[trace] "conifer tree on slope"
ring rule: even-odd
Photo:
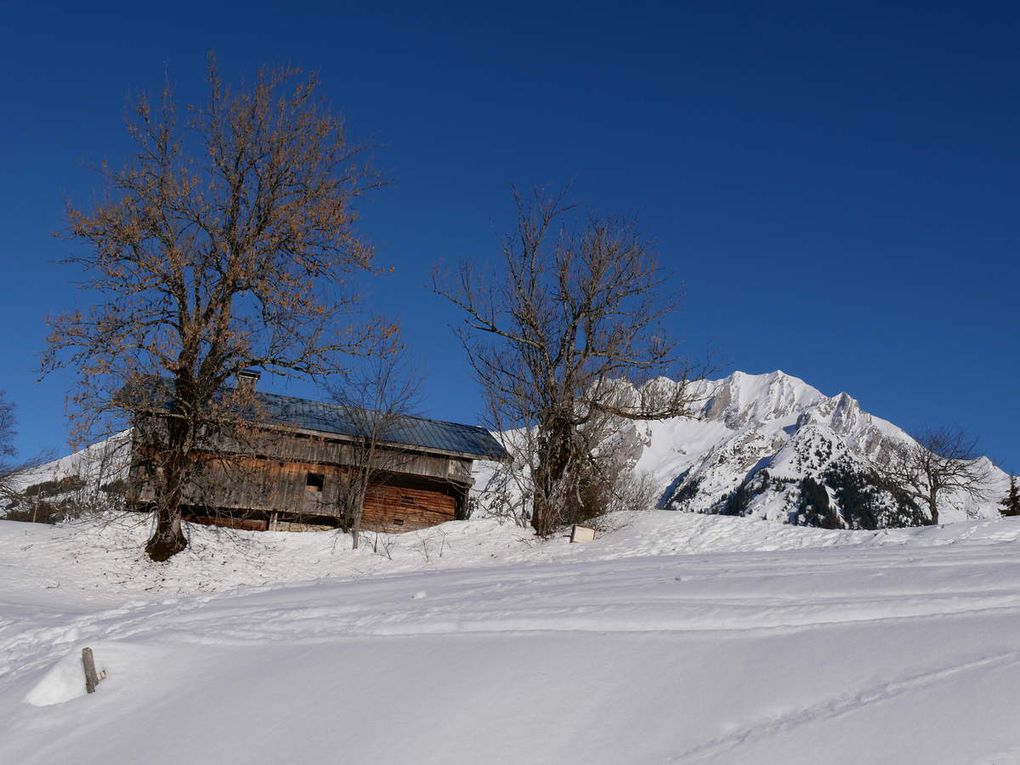
[[[1003,509],[1000,511],[1003,516],[1020,516],[1020,490],[1017,485],[1016,480],[1016,476],[1010,475],[1010,485],[1009,490],[1006,496],[1000,503]]]

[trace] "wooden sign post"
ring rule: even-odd
[[[90,647],[85,647],[82,651],[82,659],[85,677],[86,690],[88,694],[94,693],[101,678],[96,670],[93,653]]]

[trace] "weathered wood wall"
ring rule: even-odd
[[[316,522],[339,518],[339,496],[352,456],[350,444],[299,434],[246,432],[209,438],[197,456],[198,466],[183,495],[194,516],[210,523],[219,517],[237,526],[266,528],[273,513],[284,515],[287,521]],[[379,458],[386,469],[381,485],[371,487],[365,500],[362,528],[369,530],[398,531],[418,529],[454,519],[464,511],[471,480],[471,460],[463,457],[405,451]],[[151,419],[135,431],[141,435],[134,444],[131,478],[134,502],[142,505],[155,501],[154,485],[145,467],[161,432],[159,422]],[[310,485],[309,475],[322,476],[321,485]]]
[[[457,498],[434,490],[401,486],[381,485],[370,487],[364,503],[362,525],[365,529],[394,532],[406,531],[424,528],[455,519],[457,507]]]

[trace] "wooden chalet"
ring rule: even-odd
[[[336,526],[341,523],[340,496],[352,465],[364,465],[363,418],[353,417],[351,408],[323,402],[253,391],[257,375],[246,374],[257,413],[240,424],[220,429],[197,452],[198,467],[184,490],[184,516],[194,521],[258,530],[301,530]],[[402,415],[389,419],[374,451],[373,484],[369,486],[363,506],[362,529],[394,532],[418,529],[466,516],[474,460],[505,460],[507,454],[486,428]],[[128,501],[139,510],[151,506],[155,498],[150,456],[170,414],[166,405],[135,408]]]

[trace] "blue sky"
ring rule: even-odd
[[[376,160],[392,184],[364,202],[362,230],[396,274],[372,286],[372,305],[403,322],[406,341],[426,366],[424,413],[465,422],[481,418],[481,398],[449,325],[458,318],[427,286],[435,261],[488,260],[498,253],[498,236],[513,224],[510,185],[571,184],[575,202],[601,211],[637,215],[684,302],[671,327],[695,358],[713,348],[724,372],[785,370],[831,394],[847,390],[868,410],[908,428],[958,424],[979,436],[981,449],[1009,469],[1020,472],[1020,257],[1020,8],[1013,4],[626,3],[612,4],[387,4],[378,10],[339,3],[90,4],[85,9],[12,2],[0,18],[0,146],[0,256],[4,279],[0,301],[1,387],[18,406],[21,453],[62,448],[68,434],[62,404],[72,376],[60,373],[36,382],[46,316],[80,303],[72,270],[55,262],[74,246],[51,235],[62,226],[65,199],[87,206],[99,183],[86,164],[125,155],[124,115],[130,94],[159,88],[166,70],[183,100],[201,98],[206,52],[214,48],[228,78],[250,73],[262,63],[291,63],[319,71],[325,93],[358,137],[376,143]]]

